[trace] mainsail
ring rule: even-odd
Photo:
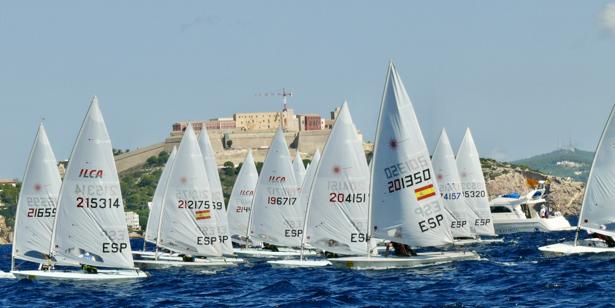
[[[444,204],[445,208],[452,216],[450,227],[454,237],[465,238],[474,236],[473,227],[476,217],[473,211],[465,202],[455,158],[446,130],[443,129],[436,147],[433,153],[432,160],[435,175]]]
[[[214,214],[218,223],[218,228],[217,233],[224,238],[230,239],[222,242],[221,245],[222,253],[225,255],[233,255],[233,250],[229,230],[227,214],[223,192],[216,161],[216,157],[206,129],[203,126],[198,139],[199,146],[203,156],[206,170],[206,174],[209,182],[213,201],[222,204],[222,209],[214,209]]]
[[[233,188],[229,201],[228,208],[228,219],[230,231],[232,238],[243,241],[248,236],[247,231],[253,199],[258,178],[258,174],[251,151],[250,149],[242,165]]]
[[[161,213],[163,206],[163,200],[164,192],[166,189],[167,184],[171,167],[175,159],[177,149],[174,147],[171,153],[168,158],[164,168],[158,182],[156,189],[153,196],[152,205],[150,209],[147,223],[147,227],[146,231],[144,235],[144,240],[148,242],[155,243],[157,242],[157,237],[159,226],[159,222]]]
[[[297,185],[300,187],[302,186],[305,177],[306,171],[306,169],[303,163],[303,161],[298,150],[297,149],[295,158],[293,161],[293,170],[294,172]]]
[[[347,103],[344,103],[331,131],[316,170],[309,198],[306,239],[311,246],[330,252],[347,255],[357,255],[364,254],[367,250],[367,229],[369,186],[370,173],[361,141],[353,124]]]
[[[456,160],[461,182],[465,202],[473,211],[477,217],[471,225],[475,228],[475,232],[479,235],[496,236],[495,232],[485,183],[478,152],[475,145],[470,129],[468,127],[457,154]]]
[[[371,195],[371,221],[373,236],[384,239],[413,246],[434,246],[453,243],[453,237],[447,220],[427,148],[417,119],[410,100],[394,65],[390,63],[388,70],[378,122],[372,164]]]
[[[158,246],[162,247],[181,253],[194,256],[222,256],[220,243],[224,238],[218,236],[216,217],[213,212],[223,208],[223,204],[212,199],[210,187],[207,177],[203,158],[192,125],[188,125],[181,141],[171,168],[163,198],[163,207],[159,223]]]
[[[57,214],[53,230],[52,255],[62,263],[86,264],[103,267],[130,268],[134,267],[120,186],[112,150],[112,146],[103,117],[100,111],[97,98],[94,97],[82,125],[71,154],[60,193],[57,208]]]
[[[305,209],[299,200],[299,190],[296,182],[288,149],[282,130],[278,129],[273,139],[262,168],[257,184],[253,203],[250,227],[250,238],[268,243],[282,246],[297,247],[301,245],[302,231]]]
[[[56,216],[56,204],[61,185],[61,180],[56,160],[42,122],[38,130],[27,164],[19,196],[15,218],[13,246],[13,258],[42,263],[48,260],[49,250],[51,246],[51,239],[54,220]]]
[[[598,232],[615,238],[615,134],[615,123],[613,119],[615,112],[615,105],[611,112],[600,139],[588,179],[587,186],[579,219],[578,227],[593,232]]]

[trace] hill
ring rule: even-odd
[[[589,174],[594,155],[595,153],[574,148],[569,149],[562,149],[520,160],[515,161],[512,163],[519,165],[523,165],[540,171],[546,174],[565,178],[569,178],[576,181],[586,182]]]

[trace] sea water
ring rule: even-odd
[[[189,306],[327,306],[338,305],[359,307],[370,306],[477,306],[488,307],[533,306],[560,307],[586,305],[591,307],[611,304],[615,295],[615,255],[554,257],[543,256],[536,247],[574,238],[574,232],[556,232],[552,233],[521,233],[503,236],[504,243],[468,246],[464,249],[476,250],[483,259],[479,261],[467,261],[414,269],[369,271],[327,268],[309,269],[273,269],[265,263],[253,263],[217,272],[193,270],[153,270],[148,279],[109,283],[64,283],[22,280],[0,280],[0,303],[3,307],[16,305],[25,306],[158,306],[162,305]],[[0,269],[8,272],[10,265],[10,245],[2,245],[0,249]],[[142,247],[142,240],[133,240],[133,247]]]

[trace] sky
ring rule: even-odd
[[[0,178],[21,178],[39,121],[43,118],[57,159],[67,159],[92,96],[97,95],[115,148],[130,149],[156,143],[167,137],[173,122],[229,116],[236,112],[280,110],[282,98],[256,95],[288,88],[296,94],[288,101],[296,113],[318,113],[324,116],[347,99],[353,119],[368,141],[373,139],[389,59],[394,61],[414,105],[428,145],[433,150],[441,129],[445,126],[454,147],[459,144],[466,127],[471,127],[481,156],[512,161],[556,149],[559,144],[571,142],[579,148],[593,151],[615,99],[615,2],[600,1],[277,1],[3,1],[0,10]]]

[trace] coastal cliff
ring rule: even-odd
[[[531,188],[528,182],[544,180],[548,178],[551,180],[551,199],[554,205],[554,209],[565,215],[578,215],[582,201],[585,184],[582,182],[572,181],[563,177],[548,176],[538,171],[521,166],[499,162],[487,159],[481,160],[485,177],[489,199],[493,199],[499,195],[515,192],[522,194],[529,192]]]
[[[6,223],[6,219],[2,216],[0,216],[0,244],[6,244],[11,242],[12,238],[12,229],[7,226]]]

